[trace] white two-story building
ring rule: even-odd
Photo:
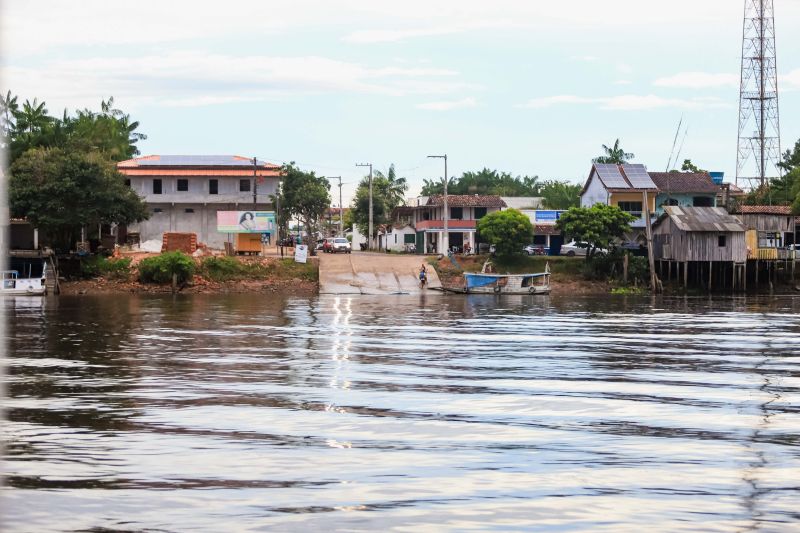
[[[268,211],[273,209],[271,197],[276,193],[280,177],[280,166],[270,163],[239,156],[195,156],[151,155],[120,162],[117,166],[119,172],[125,175],[130,187],[142,197],[150,209],[150,219],[126,228],[129,233],[138,232],[140,241],[161,240],[164,232],[188,232],[195,233],[199,242],[207,244],[210,248],[223,248],[228,235],[217,231],[217,211]]]

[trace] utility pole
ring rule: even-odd
[[[369,231],[368,240],[368,249],[371,250],[373,249],[373,183],[373,167],[372,163],[360,163],[355,165],[358,167],[369,167],[369,212],[368,233]]]
[[[443,189],[444,193],[443,207],[444,211],[443,216],[443,226],[444,236],[440,245],[440,253],[446,254],[449,249],[449,235],[448,220],[449,216],[448,201],[448,182],[447,159],[447,154],[442,155],[429,155],[428,158],[439,158],[444,159],[444,177],[443,179],[444,185]]]
[[[254,170],[253,191],[253,210],[256,211],[257,201],[257,189],[258,185],[257,168],[257,159],[255,156],[253,159]],[[255,213],[253,215],[255,218]]]

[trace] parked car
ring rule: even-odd
[[[324,244],[326,240],[327,239],[320,239],[316,241],[315,249],[318,250],[324,250]]]
[[[561,246],[561,255],[564,255],[572,257],[575,256],[586,256],[588,249],[587,247],[579,247],[575,240]],[[595,253],[607,253],[607,250],[603,249],[597,249]]]
[[[332,244],[331,253],[343,252],[346,253],[351,253],[351,245],[349,241],[345,238],[334,238]]]
[[[330,253],[332,251],[334,238],[325,238],[322,247],[322,251],[326,253]]]
[[[524,247],[523,252],[530,256],[535,255],[547,255],[548,249],[543,245],[530,244]]]

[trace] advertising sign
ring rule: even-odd
[[[306,263],[307,261],[308,249],[308,245],[297,244],[295,248],[295,262],[302,263]]]
[[[274,234],[276,225],[275,213],[271,211],[260,211],[251,210],[247,211],[217,211],[217,231],[221,233],[265,233]]]
[[[550,210],[536,210],[535,213],[535,218],[536,222],[550,222],[555,223],[560,217],[562,211]]]

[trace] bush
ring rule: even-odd
[[[193,259],[184,253],[176,251],[177,252],[167,252],[157,256],[144,259],[138,264],[139,276],[141,282],[148,283],[171,283],[173,275],[177,275],[177,283],[183,283],[191,279],[195,270],[195,264]]]
[[[493,212],[483,217],[477,223],[477,230],[483,239],[496,246],[496,255],[505,257],[521,254],[525,245],[530,243],[533,237],[533,228],[529,218],[516,209],[506,209],[508,210]]]
[[[131,258],[109,259],[99,255],[95,255],[81,259],[80,268],[81,277],[88,278],[93,278],[103,276],[112,279],[128,279],[131,272]]]
[[[616,249],[606,254],[595,255],[593,259],[584,266],[583,273],[586,278],[598,280],[603,279],[613,279],[621,281],[623,278],[623,258],[625,252]],[[628,272],[628,284],[647,284],[649,281],[649,265],[647,257],[635,256],[629,255]]]
[[[244,276],[246,268],[240,261],[233,257],[210,257],[203,260],[200,266],[201,275],[208,279],[215,281],[225,281],[234,279],[238,279]]]

